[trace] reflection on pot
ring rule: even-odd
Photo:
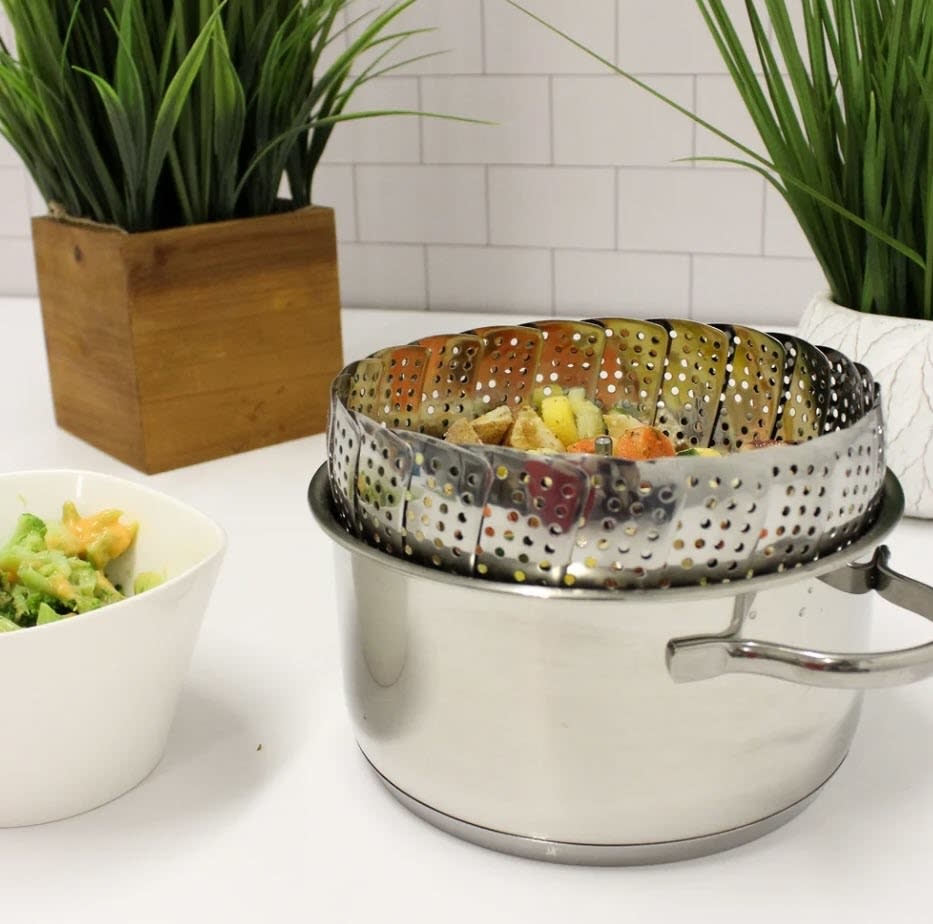
[[[395,739],[410,722],[410,712],[417,700],[413,686],[417,673],[407,669],[409,660],[409,638],[407,592],[404,583],[388,570],[375,581],[358,575],[359,563],[337,549],[337,573],[347,572],[347,581],[338,581],[345,664],[344,682],[347,700],[353,721],[379,741]]]

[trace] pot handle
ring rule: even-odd
[[[817,687],[858,690],[888,687],[911,683],[933,676],[933,642],[901,650],[877,653],[833,653],[814,651],[758,640],[743,639],[727,634],[676,639],[669,642],[666,655],[668,670],[673,680],[679,683],[708,679],[730,673],[752,673]],[[933,621],[933,588],[897,573],[889,567],[890,551],[886,546],[880,546],[870,562],[852,564],[840,570],[822,576],[821,580],[837,590],[852,594],[862,594],[874,591],[886,600]]]

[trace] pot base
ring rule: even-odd
[[[598,844],[572,843],[515,835],[473,824],[449,815],[414,798],[385,777],[362,752],[373,771],[386,788],[404,807],[423,820],[447,833],[485,848],[529,859],[562,864],[597,866],[631,866],[657,864],[697,858],[737,847],[770,833],[795,818],[810,804],[838,770],[840,765],[812,792],[783,810],[752,823],[709,835],[666,842],[634,844]]]

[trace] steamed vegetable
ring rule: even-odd
[[[131,548],[137,532],[137,524],[122,523],[120,510],[106,510],[83,518],[72,501],[64,504],[61,522],[49,524],[29,512],[20,516],[9,539],[0,548],[0,633],[50,623],[78,613],[84,613],[124,599],[124,593],[106,576],[104,568]],[[161,582],[163,576],[150,573],[138,576],[134,590],[138,593]]]
[[[116,510],[105,510],[91,516],[81,517],[74,503],[66,502],[63,507],[62,522],[50,527],[46,535],[46,544],[49,549],[57,549],[72,557],[76,556],[86,560],[96,569],[103,569],[109,562],[123,554],[135,539],[137,523],[125,524],[120,521],[123,512]]]
[[[639,426],[626,431],[613,442],[613,455],[630,460],[646,460],[655,458],[672,457],[676,455],[674,446],[670,439],[661,431],[651,426]]]
[[[44,522],[39,518],[27,513],[20,516],[12,535],[0,549],[0,572],[16,571],[20,562],[25,558],[40,551],[45,549],[45,538],[47,530]]]
[[[561,395],[554,395],[543,398],[541,409],[541,418],[547,427],[565,446],[576,442],[580,437],[578,433],[573,409],[568,397]]]
[[[578,439],[582,440],[596,437],[606,433],[606,423],[601,410],[596,404],[588,399],[583,388],[571,388],[567,396],[574,415]]]
[[[596,453],[596,438],[608,435],[612,439],[613,455],[624,458],[642,460],[676,455],[674,444],[661,430],[646,424],[618,409],[604,410],[587,396],[583,387],[565,389],[558,385],[546,385],[534,389],[531,401],[513,410],[507,405],[502,405],[473,420],[462,417],[453,420],[443,438],[449,442],[460,445],[500,445],[534,453]]]
[[[676,442],[660,428],[647,423],[627,413],[634,409],[623,402],[619,406],[606,410],[587,396],[583,387],[564,388],[556,383],[535,388],[529,401],[513,409],[504,403],[475,419],[460,417],[452,421],[444,437],[448,442],[463,445],[499,445],[534,453],[598,454],[597,438],[609,436],[612,445],[611,456],[634,461],[641,461],[678,456],[718,458],[728,454],[728,449],[694,446],[685,440]],[[742,451],[780,444],[775,441],[755,438],[741,446]]]
[[[133,594],[137,595],[153,589],[166,581],[166,574],[157,572],[142,572],[135,577],[133,585]]]

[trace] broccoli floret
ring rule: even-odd
[[[10,617],[13,612],[13,604],[12,587],[9,580],[3,572],[0,572],[0,616]]]
[[[39,518],[29,513],[24,513],[19,518],[12,535],[0,549],[0,572],[15,577],[23,560],[46,548],[45,539],[47,532],[46,524]]]
[[[53,597],[26,586],[21,581],[21,572],[28,571],[31,563],[45,552],[46,524],[36,516],[27,513],[20,516],[12,535],[0,550],[0,616],[19,627],[34,626],[40,602],[55,603]]]
[[[39,604],[36,622],[36,625],[43,625],[47,623],[59,621],[67,616],[58,612],[46,603],[43,602]]]
[[[77,558],[70,558],[60,551],[47,550],[33,556],[32,560],[22,566],[19,572],[20,581],[28,589],[67,607],[71,611],[81,613],[96,609],[105,604],[124,599],[106,577],[88,562]]]
[[[96,582],[94,590],[94,594],[100,605],[112,603],[125,599],[124,594],[112,584],[102,571],[96,571],[95,576]]]
[[[81,517],[74,503],[68,501],[63,505],[62,522],[49,526],[45,540],[48,548],[61,551],[70,556],[85,559],[98,569],[103,569],[109,562],[123,554],[134,541],[137,530],[137,523],[125,524],[119,521],[123,511],[110,509],[87,517]]]
[[[4,611],[3,615],[21,627],[30,627],[35,625],[40,605],[44,603],[54,608],[64,606],[53,597],[31,589],[20,583],[12,587],[10,606],[8,610]]]
[[[143,593],[160,585],[166,580],[165,574],[159,572],[151,571],[149,572],[142,572],[137,575],[134,581],[133,588],[134,595]]]

